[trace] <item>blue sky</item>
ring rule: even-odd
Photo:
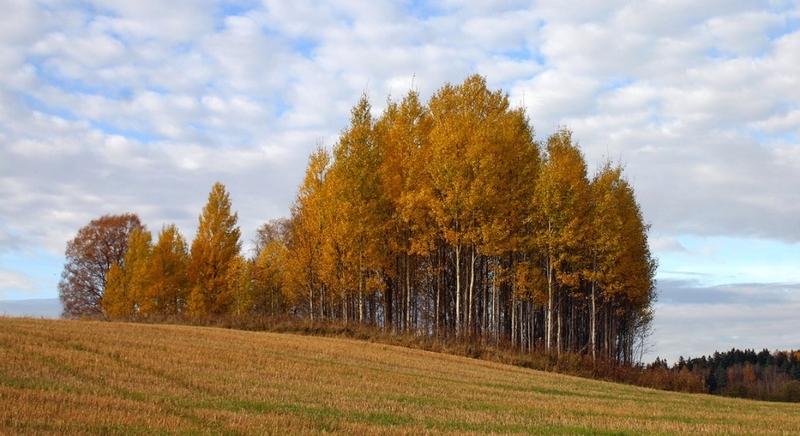
[[[718,236],[714,237],[700,237],[692,235],[683,235],[675,239],[679,245],[675,249],[659,251],[659,278],[664,279],[691,279],[705,285],[720,285],[728,283],[758,283],[767,282],[800,283],[800,244],[783,242],[766,239]]]
[[[264,220],[287,214],[309,153],[318,143],[331,147],[347,120],[350,107],[362,92],[368,92],[376,111],[414,85],[426,97],[445,82],[456,82],[473,73],[484,74],[491,86],[506,89],[514,105],[526,107],[539,140],[560,126],[572,127],[593,171],[605,157],[623,162],[651,226],[650,244],[659,261],[659,299],[650,356],[705,353],[732,346],[800,348],[800,337],[793,332],[800,310],[800,7],[797,1],[535,2],[232,1],[9,1],[0,6],[0,299],[54,298],[66,243],[81,225],[100,214],[136,211],[153,230],[173,221],[191,238],[208,188],[217,179],[229,186],[247,240]]]

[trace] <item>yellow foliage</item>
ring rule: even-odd
[[[142,228],[133,230],[130,234],[127,249],[121,265],[115,264],[109,272],[107,288],[103,300],[103,309],[108,317],[114,319],[131,319],[144,316],[143,309],[147,307],[146,294],[149,284],[148,266],[152,248],[150,232]]]
[[[230,196],[220,182],[214,184],[199,219],[197,235],[192,243],[189,277],[193,287],[189,307],[190,314],[194,316],[203,316],[227,313],[234,300],[227,282],[229,269],[241,250],[240,231],[237,225],[237,213],[232,213]]]

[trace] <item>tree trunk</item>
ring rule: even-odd
[[[411,291],[410,278],[409,257],[407,253],[405,256],[405,276],[406,298],[406,329],[410,331],[412,326]]]
[[[440,321],[441,303],[442,275],[441,267],[440,262],[441,258],[440,253],[441,249],[437,245],[436,267],[436,296],[435,313],[435,333],[437,337],[440,335],[440,331],[441,325]]]
[[[530,351],[533,351],[535,344],[536,333],[535,326],[535,303],[532,298],[530,305],[530,310],[529,314],[530,322]]]
[[[358,305],[358,315],[359,323],[363,323],[363,298],[362,281],[360,277],[359,278],[359,284]]]
[[[456,290],[455,301],[455,332],[457,337],[460,336],[461,329],[460,322],[461,318],[460,309],[461,307],[460,302],[461,298],[460,285],[460,252],[461,246],[456,244],[455,249],[455,265],[456,269],[455,274],[456,285],[455,292]]]
[[[516,348],[517,341],[516,328],[517,319],[516,302],[512,296],[511,311],[511,341],[512,349]]]
[[[556,336],[557,340],[556,341],[557,355],[560,356],[562,348],[562,312],[561,301],[559,300],[556,305],[556,319],[557,323],[556,332]]]
[[[591,286],[591,306],[590,323],[591,321],[590,335],[591,349],[593,362],[596,361],[596,286],[593,278]]]
[[[387,331],[393,327],[393,307],[392,309],[393,288],[395,284],[390,277],[387,277],[387,286],[384,292],[384,330],[388,330]]]
[[[484,277],[481,288],[482,290],[482,304],[481,331],[481,335],[482,341],[485,341],[486,331],[487,331],[488,313],[488,306],[487,308],[488,301],[487,290],[487,286],[485,278],[488,271],[487,262],[484,261]]]
[[[467,310],[467,335],[471,336],[473,329],[472,322],[473,308],[473,299],[474,277],[474,267],[476,258],[475,253],[475,247],[473,246],[471,251],[470,274],[468,296],[468,301],[466,306]]]
[[[309,285],[309,311],[311,320],[313,321],[314,319],[313,294],[313,285]]]
[[[548,295],[546,329],[546,339],[545,343],[546,351],[550,351],[552,346],[553,312],[554,312],[553,301],[554,297],[553,295],[552,270],[550,257],[548,254],[547,265]]]
[[[498,303],[499,301],[498,297],[495,277],[495,273],[493,271],[492,278],[492,300],[493,298],[492,307],[492,316],[495,344],[496,346],[499,345],[499,332],[500,328],[499,317]]]

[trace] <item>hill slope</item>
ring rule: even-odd
[[[144,433],[153,428],[162,432],[219,433],[245,433],[338,431],[352,433],[489,432],[582,433],[626,432],[631,433],[800,433],[800,406],[794,405],[672,393],[558,375],[465,358],[351,340],[180,326],[0,318],[0,433]]]

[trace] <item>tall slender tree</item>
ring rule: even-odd
[[[553,347],[553,339],[557,353],[562,352],[563,322],[564,310],[570,299],[581,291],[581,280],[585,274],[587,265],[583,252],[589,240],[590,233],[590,193],[584,158],[577,146],[572,141],[571,131],[562,130],[549,137],[547,144],[547,153],[537,186],[536,199],[537,212],[542,232],[538,240],[539,249],[545,256],[545,275],[547,279],[547,303],[546,314],[545,347],[549,352]]]
[[[148,273],[149,283],[145,293],[145,298],[142,309],[144,313],[162,316],[179,316],[185,313],[189,290],[188,268],[189,260],[187,244],[176,225],[169,225],[162,228],[151,253]]]
[[[257,231],[256,254],[253,260],[252,271],[253,278],[252,297],[252,310],[258,314],[275,316],[283,312],[287,304],[286,286],[288,262],[288,249],[287,245],[289,240],[290,222],[285,219],[274,219],[260,226]]]
[[[427,256],[432,250],[430,218],[421,199],[428,180],[423,170],[428,137],[430,129],[430,117],[425,107],[420,103],[418,94],[411,90],[400,103],[390,102],[375,126],[375,134],[380,160],[378,171],[381,191],[381,222],[384,262],[382,266],[385,277],[384,308],[387,326],[392,326],[395,319],[404,329],[412,329],[412,308],[416,305],[413,289],[416,272],[423,260],[420,256]],[[398,317],[392,316],[397,308],[401,309]]]
[[[145,317],[148,305],[146,301],[146,291],[150,285],[148,270],[152,248],[150,232],[143,228],[137,228],[132,231],[128,239],[127,250],[122,262],[118,264],[114,264],[109,272],[107,289],[102,301],[103,309],[107,317],[114,319],[133,319]]]
[[[254,312],[261,314],[275,316],[283,311],[286,304],[286,283],[288,250],[286,245],[281,239],[274,239],[266,244],[255,259],[253,267],[254,283],[252,300]]]
[[[310,156],[305,176],[292,209],[292,216],[289,228],[287,245],[290,253],[287,257],[287,284],[291,290],[289,296],[311,320],[315,319],[315,302],[322,294],[322,266],[323,246],[326,242],[325,233],[329,225],[327,215],[330,210],[326,207],[323,188],[331,157],[323,148],[319,148]]]
[[[213,185],[206,204],[199,218],[199,224],[196,237],[192,243],[189,273],[192,287],[189,299],[189,311],[194,316],[217,315],[227,313],[234,299],[227,284],[228,271],[239,255],[241,247],[240,231],[237,225],[238,215],[231,211],[231,203],[229,194],[221,183],[217,182]]]
[[[365,95],[352,110],[350,126],[342,134],[334,150],[334,162],[327,177],[331,194],[337,201],[337,219],[333,224],[336,241],[331,248],[350,268],[336,269],[340,274],[343,297],[352,300],[353,317],[360,322],[365,322],[370,311],[368,305],[377,289],[368,285],[379,283],[376,279],[383,257],[381,252],[383,237],[381,233],[383,207],[379,176],[380,153],[375,140],[374,123],[371,113],[371,107]]]

